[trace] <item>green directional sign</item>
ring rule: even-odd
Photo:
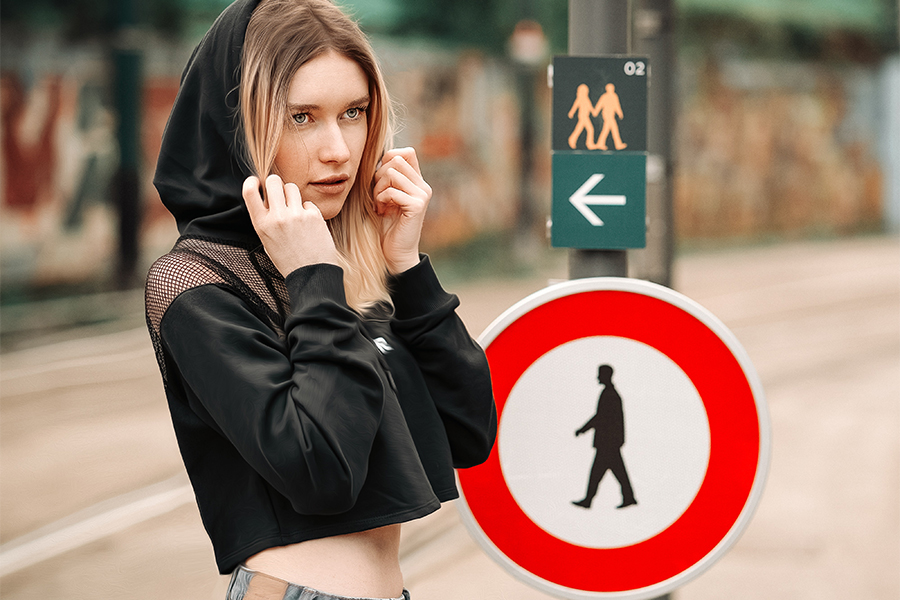
[[[552,152],[552,180],[551,240],[554,247],[619,250],[646,247],[646,208],[647,92],[650,67],[645,57],[615,55],[594,57],[576,56],[557,56],[553,63]]]
[[[646,154],[640,153],[555,152],[552,157],[553,183],[552,187],[551,246],[587,249],[616,249],[639,248],[646,246],[645,204],[646,200]]]

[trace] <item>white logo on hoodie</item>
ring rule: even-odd
[[[386,354],[393,349],[386,340],[382,337],[378,337],[373,339],[378,349],[382,354]]]

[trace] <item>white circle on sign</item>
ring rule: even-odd
[[[500,465],[509,490],[521,509],[534,523],[557,538],[586,548],[619,548],[645,541],[670,527],[690,505],[703,483],[710,455],[710,430],[703,402],[693,384],[677,364],[656,349],[635,340],[611,336],[597,336],[574,340],[559,346],[539,358],[522,374],[510,393],[502,415],[498,437]],[[589,510],[572,504],[584,498],[595,454],[593,429],[578,437],[574,433],[596,413],[598,398],[603,387],[597,380],[598,366],[605,364],[613,368],[612,383],[622,400],[625,426],[625,443],[621,451],[638,505],[617,509],[622,500],[619,484],[612,472],[607,471]]]

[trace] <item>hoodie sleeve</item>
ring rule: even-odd
[[[389,286],[395,311],[391,325],[394,333],[404,341],[415,358],[424,377],[449,439],[455,468],[467,468],[484,462],[490,454],[496,435],[497,419],[488,364],[483,350],[470,336],[455,311],[459,304],[457,297],[443,290],[427,256],[423,257],[418,265],[390,279]]]
[[[358,315],[345,302],[341,268],[321,264],[300,268],[285,279],[291,303],[284,327],[286,340],[281,339],[255,315],[244,302],[224,286],[206,285],[185,291],[171,303],[161,323],[161,340],[186,389],[191,408],[237,448],[243,458],[292,504],[296,511],[307,514],[336,514],[352,508],[366,477],[369,453],[379,427],[388,383],[375,346],[363,333]]]

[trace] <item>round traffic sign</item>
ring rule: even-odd
[[[711,313],[681,294],[650,282],[620,278],[591,278],[555,284],[522,300],[499,317],[479,338],[490,364],[499,418],[498,441],[485,464],[459,472],[463,521],[484,550],[514,575],[541,590],[567,599],[608,598],[639,600],[668,593],[712,565],[740,537],[760,499],[769,462],[770,430],[762,387],[746,353],[731,332]]]

